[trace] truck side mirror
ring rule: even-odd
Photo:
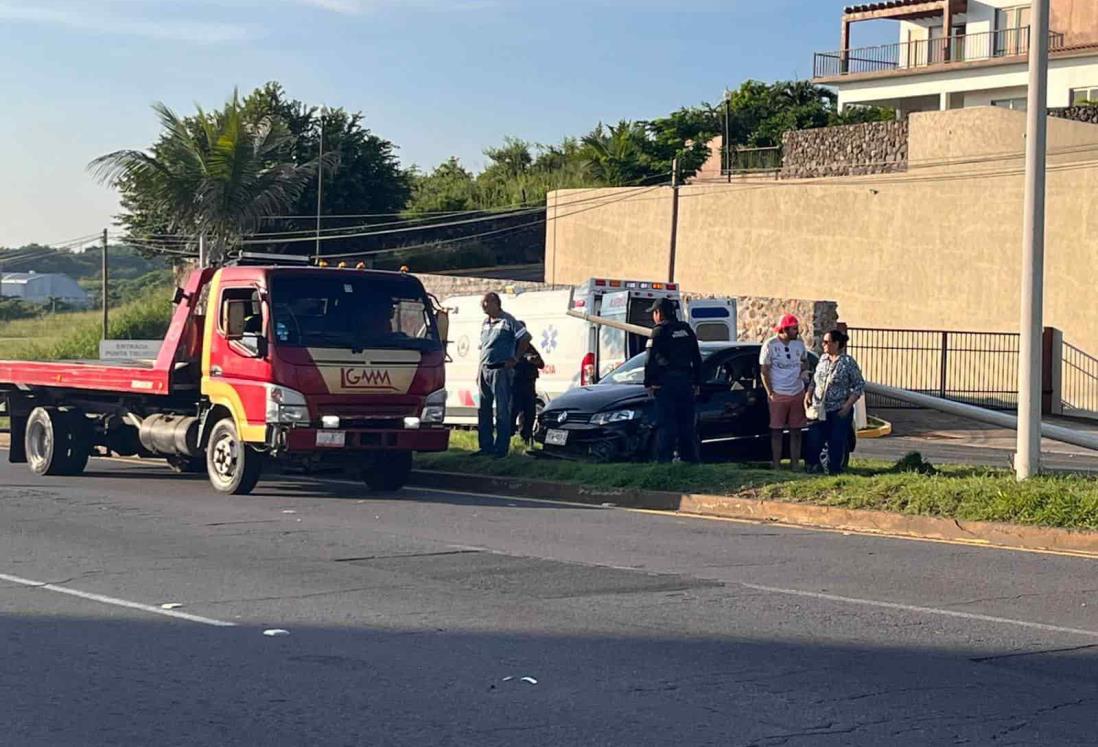
[[[440,309],[436,311],[436,323],[440,338],[444,345],[449,342],[449,325],[450,327],[449,311],[445,309]]]

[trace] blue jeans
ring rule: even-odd
[[[826,444],[828,455],[828,474],[841,474],[848,452],[850,432],[853,421],[853,409],[845,416],[841,416],[838,410],[827,413],[825,421],[812,422],[808,434],[805,463],[809,468],[820,467],[822,450]]]
[[[479,449],[483,452],[505,456],[509,450],[513,419],[511,412],[514,370],[504,368],[492,369],[481,367],[478,379],[479,394],[478,425]]]
[[[696,422],[696,404],[693,384],[689,377],[682,375],[668,375],[656,391],[655,398],[657,453],[657,460],[662,463],[668,463],[672,461],[677,446],[680,459],[685,462],[699,462]]]

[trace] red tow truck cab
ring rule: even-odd
[[[0,396],[5,396],[13,430],[9,461],[26,462],[38,475],[80,474],[93,453],[165,458],[177,472],[206,472],[217,491],[240,494],[252,491],[265,466],[272,462],[308,469],[330,465],[355,467],[372,490],[401,488],[411,471],[412,453],[446,450],[443,323],[419,280],[409,274],[302,266],[250,265],[243,259],[238,265],[193,271],[177,293],[171,325],[155,361],[0,361]]]

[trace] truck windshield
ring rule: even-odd
[[[420,285],[411,278],[358,275],[347,272],[312,277],[299,275],[273,278],[271,290],[272,329],[277,345],[308,347],[390,348],[429,351],[442,349],[430,308]]]

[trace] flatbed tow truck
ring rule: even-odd
[[[445,321],[418,279],[409,274],[271,263],[272,257],[243,257],[234,265],[193,270],[176,293],[170,326],[155,361],[0,361],[0,393],[11,421],[10,463],[27,463],[33,472],[44,476],[81,474],[92,454],[164,458],[176,472],[206,472],[214,489],[225,494],[247,494],[254,488],[265,467],[273,463],[309,471],[331,466],[355,469],[371,490],[396,490],[408,480],[414,452],[445,451],[449,436],[445,426]]]

